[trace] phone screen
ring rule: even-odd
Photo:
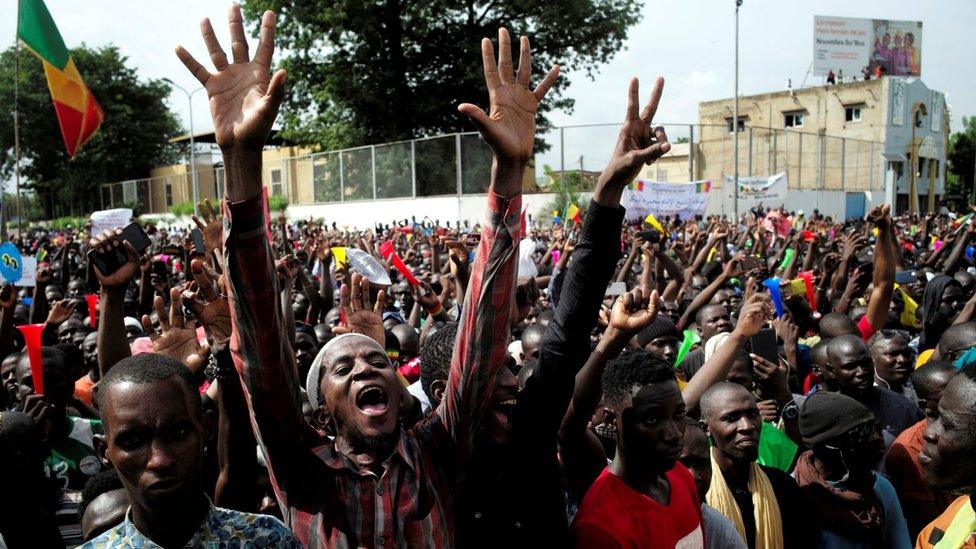
[[[775,330],[771,328],[764,328],[750,338],[750,342],[753,354],[757,355],[774,364],[778,364],[778,345]]]

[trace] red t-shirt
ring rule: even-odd
[[[664,505],[633,489],[606,468],[587,492],[572,525],[576,547],[610,547],[680,549],[703,548],[705,544],[700,503],[695,484],[690,472],[679,462],[665,475],[670,485],[670,502]]]

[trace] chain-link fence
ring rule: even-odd
[[[323,204],[376,200],[480,194],[486,192],[490,174],[491,151],[478,134],[469,132],[296,156],[283,154],[294,149],[266,150],[262,177],[270,196],[283,197],[292,205]],[[883,143],[784,129],[761,128],[744,125],[739,132],[739,173],[741,177],[771,175],[785,171],[791,189],[865,191],[883,188]],[[545,192],[559,187],[564,174],[577,173],[579,185],[572,191],[591,191],[601,170],[608,164],[620,129],[619,123],[554,128],[539,133],[533,173],[526,174],[525,190]],[[639,175],[643,179],[674,182],[711,180],[721,187],[722,176],[733,174],[734,148],[731,125],[663,124],[673,150]],[[192,197],[188,173],[103,185],[101,195],[103,208],[136,205],[141,212],[167,212],[176,204],[188,202]],[[199,166],[198,171],[201,198],[223,195],[223,169],[219,166]]]

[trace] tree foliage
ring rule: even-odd
[[[952,134],[949,139],[948,158],[948,171],[949,185],[969,198],[974,191],[974,170],[976,170],[976,117],[963,118],[963,131]]]
[[[552,64],[561,64],[562,69],[592,75],[594,70],[620,50],[628,28],[639,20],[642,3],[638,0],[562,0],[558,2],[534,0],[433,0],[413,3],[402,0],[338,0],[326,3],[313,0],[243,0],[247,18],[257,22],[262,11],[270,8],[278,14],[277,44],[286,51],[280,63],[289,72],[286,104],[282,111],[285,137],[302,144],[315,144],[333,148],[398,140],[473,129],[455,109],[460,102],[487,104],[479,44],[482,37],[496,38],[498,28],[505,25],[515,37],[525,33],[532,41],[534,83],[539,81]],[[546,128],[545,113],[555,108],[572,109],[572,100],[562,96],[567,81],[561,78],[540,107],[540,128]]]
[[[88,212],[100,208],[99,186],[104,183],[146,177],[155,165],[176,162],[181,149],[168,140],[181,132],[180,123],[165,103],[170,91],[169,85],[159,80],[140,81],[135,70],[126,65],[126,59],[114,45],[91,50],[83,45],[71,52],[80,73],[103,109],[105,116],[100,129],[72,160],[68,158],[41,63],[26,50],[20,51],[19,98],[22,186],[32,190],[38,195],[48,218],[54,217],[56,212]],[[14,172],[14,139],[12,107],[14,103],[15,53],[12,47],[0,54],[0,104],[6,106],[0,116],[0,175],[9,180]]]

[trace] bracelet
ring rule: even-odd
[[[217,360],[215,354],[211,354],[208,364],[204,371],[207,378],[214,380],[226,380],[235,378],[238,375],[235,369],[229,365],[221,366]]]
[[[442,304],[438,301],[436,307],[431,310],[428,311],[428,314],[433,317],[435,317],[443,313],[444,309]]]

